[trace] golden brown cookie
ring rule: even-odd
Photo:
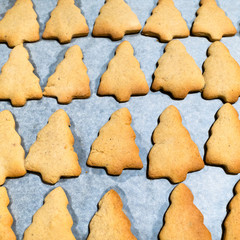
[[[228,213],[226,218],[224,221],[224,227],[223,236],[222,240],[239,240],[240,238],[240,227],[239,229],[240,223],[240,180],[236,185],[234,190],[235,194],[235,195],[228,205]]]
[[[178,40],[173,40],[169,42],[165,48],[165,53],[161,57],[158,62],[158,66],[154,73],[154,80],[152,85],[152,89],[156,91],[162,89],[167,92],[170,92],[174,98],[181,99],[185,98],[189,92],[194,92],[201,91],[203,88],[205,83],[201,71],[197,65],[192,57],[188,54],[184,45]]]
[[[106,0],[106,1],[105,5],[101,8],[100,13],[96,20],[93,29],[93,33],[92,31],[93,36],[109,37],[113,40],[118,40],[122,39],[125,34],[127,34],[138,33],[141,29],[142,28],[140,23],[135,13],[133,13],[130,7],[126,4],[124,0]]]
[[[87,161],[87,166],[102,167],[106,168],[107,173],[111,175],[120,175],[123,169],[130,168],[137,169],[141,169],[143,166],[142,162],[139,156],[139,150],[135,142],[136,135],[131,127],[131,123],[132,121],[130,111],[126,108],[121,108],[112,114],[110,120],[99,130],[99,135],[92,145],[90,154]]]
[[[215,42],[208,48],[208,57],[205,61],[203,67],[204,67],[204,71],[203,75],[205,80],[205,86],[203,90],[203,98],[208,99],[220,98],[225,102],[235,103],[238,99],[240,95],[240,67],[238,63],[231,56],[229,51],[223,43],[219,42]]]
[[[6,110],[0,112],[0,185],[4,184],[6,177],[18,177],[22,176],[26,174],[26,171],[24,165],[25,152],[22,146],[21,145],[21,138],[18,134],[15,129],[15,122],[13,117],[10,111]]]
[[[59,239],[66,240],[76,240],[71,230],[72,224],[73,226],[73,221],[71,216],[67,209],[68,201],[67,197],[64,191],[61,187],[57,187],[49,193],[45,199],[44,204],[38,211],[34,214],[32,223],[26,230],[24,234],[23,240],[61,240]]]
[[[184,183],[182,183],[175,187],[170,196],[170,202],[171,204],[164,216],[164,225],[160,232],[159,236],[159,240],[211,240],[211,234],[208,230],[204,224],[204,220],[203,216],[197,207],[194,205],[193,200],[194,198],[191,192]]]
[[[91,95],[89,83],[89,78],[87,74],[87,69],[85,65],[82,60],[83,56],[81,49],[78,45],[74,45],[66,51],[64,60],[57,66],[55,73],[51,76],[49,78],[43,94],[46,96],[57,97],[59,103],[70,103],[73,98],[87,98]]]
[[[25,106],[26,100],[31,99],[42,99],[42,92],[41,88],[39,84],[39,78],[33,73],[34,69],[32,65],[29,61],[29,56],[28,51],[24,48],[22,44],[15,47],[11,52],[7,61],[2,68],[0,76],[0,99],[10,99],[13,106]]]
[[[128,41],[124,41],[117,47],[116,54],[113,58],[109,63],[107,70],[102,76],[98,90],[98,94],[102,96],[105,95],[114,95],[119,102],[124,102],[129,101],[131,95],[145,95],[149,92],[149,88],[144,74],[140,67],[140,65],[138,61],[133,54],[135,53],[131,45]]]
[[[78,157],[73,148],[74,140],[73,136],[69,127],[70,125],[70,120],[67,114],[64,110],[60,109],[53,113],[50,118],[47,125],[38,133],[36,142],[32,145],[27,156],[25,160],[25,166],[27,170],[35,172],[39,172],[42,176],[43,181],[48,182],[46,183],[54,184],[59,181],[60,177],[62,176],[66,177],[79,176],[81,172],[80,166],[78,162]]]
[[[197,16],[193,24],[192,30],[192,34],[196,36],[202,36],[207,37],[211,41],[217,41],[221,40],[222,37],[227,36],[234,36],[237,32],[237,31],[232,22],[226,15],[224,11],[220,8],[218,6],[215,0],[201,0],[200,3],[200,7],[197,12]]]
[[[39,31],[39,25],[37,21],[37,15],[33,9],[33,5],[31,0],[17,0],[12,8],[8,10],[3,18],[0,22],[0,42],[7,42],[9,47],[13,47],[23,43],[24,42],[34,42],[40,40]]]
[[[44,31],[42,37],[46,39],[58,39],[60,43],[68,43],[71,41],[72,37],[76,37],[87,36],[89,32],[89,28],[88,27],[85,19],[83,15],[81,14],[81,10],[74,4],[74,0],[58,0],[58,3],[55,9],[51,12],[51,16],[49,20],[46,24],[45,30]]]
[[[16,237],[11,227],[13,223],[13,219],[7,207],[9,204],[9,199],[6,188],[4,187],[0,187],[0,239],[3,240],[16,240]]]
[[[200,170],[204,167],[204,163],[200,155],[197,145],[193,142],[189,133],[186,128],[182,124],[182,119],[180,114],[177,108],[171,105],[164,110],[160,116],[159,120],[160,122],[153,134],[153,139],[154,145],[149,154],[149,163],[148,176],[151,178],[161,178],[165,177],[169,179],[172,183],[177,183],[185,180],[188,172],[191,172]]]
[[[217,118],[211,129],[210,133],[210,137],[206,144],[207,149],[206,156],[205,160],[207,164],[212,165],[218,165],[223,166],[224,170],[228,173],[235,174],[240,173],[240,122],[238,117],[238,113],[232,105],[226,102],[220,109],[217,113],[216,118]]]
[[[137,240],[137,238],[132,234],[131,229],[131,222],[125,214],[122,209],[123,208],[123,204],[120,197],[117,192],[112,189],[106,193],[100,201],[98,205],[99,209],[92,219],[89,226],[90,232],[87,240]]]
[[[165,42],[171,41],[173,38],[180,37],[188,37],[190,33],[186,23],[182,16],[180,12],[175,6],[173,0],[159,0],[157,6],[153,9],[152,14],[148,19],[143,29],[142,34],[144,35],[151,36],[159,38],[160,41]]]

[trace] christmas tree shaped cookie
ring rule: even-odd
[[[27,99],[42,99],[42,91],[40,86],[38,77],[33,73],[34,69],[32,65],[29,61],[29,55],[26,49],[21,45],[17,45],[11,52],[8,60],[2,68],[2,71],[0,75],[0,99],[10,99],[13,106],[21,106],[25,105]]]
[[[89,30],[86,21],[84,17],[81,13],[81,10],[74,4],[74,0],[58,0],[58,3],[56,8],[52,11],[51,16],[49,20],[46,24],[46,27],[43,33],[43,38],[48,39],[58,39],[60,43],[68,43],[71,41],[72,37],[79,37],[88,35]]]
[[[61,187],[57,187],[49,193],[45,199],[44,204],[35,214],[33,217],[33,221],[31,225],[27,228],[24,234],[23,240],[31,240],[35,239],[48,240],[64,239],[69,240],[76,240],[71,230],[72,224],[73,226],[73,221],[70,214],[67,209],[68,201],[67,197],[64,191]]]
[[[161,114],[159,119],[160,123],[154,131],[153,135],[153,139],[154,145],[149,154],[149,165],[148,176],[151,178],[160,178],[164,177],[169,178],[171,182],[176,183],[180,182],[185,180],[187,173],[200,170],[204,167],[204,163],[200,155],[197,145],[193,142],[189,133],[186,128],[182,124],[182,119],[180,114],[177,108],[173,106],[169,106]]]
[[[74,140],[73,136],[69,127],[70,125],[70,120],[67,114],[64,110],[60,109],[53,113],[50,118],[47,125],[38,133],[36,142],[32,145],[27,156],[25,160],[25,166],[27,170],[35,172],[39,172],[42,176],[43,181],[51,184],[55,184],[61,176],[69,177],[74,176],[79,176],[81,172],[81,169],[78,162],[78,158],[73,148]]]
[[[109,63],[107,71],[102,75],[100,84],[98,90],[98,95],[114,95],[119,102],[125,102],[129,100],[132,95],[145,95],[148,93],[149,89],[145,76],[143,72],[140,68],[140,65],[138,61],[134,56],[134,51],[131,45],[128,41],[124,41],[117,47],[116,54],[112,60]]]
[[[4,184],[6,177],[18,177],[22,176],[26,174],[26,171],[24,165],[25,152],[21,145],[21,138],[18,134],[15,129],[15,122],[13,117],[10,111],[6,110],[5,110],[1,112],[0,113],[0,185]]]
[[[148,19],[143,29],[142,34],[149,36],[151,36],[158,37],[160,41],[165,42],[171,41],[173,38],[180,37],[188,37],[190,33],[186,23],[182,16],[180,12],[175,6],[173,0],[159,0],[157,5],[153,10],[152,14]]]
[[[170,200],[171,204],[166,213],[164,219],[165,223],[159,234],[159,240],[211,240],[211,234],[206,227],[203,222],[204,221],[203,216],[197,207],[194,205],[193,200],[194,198],[191,192],[185,184],[181,183],[173,190],[170,196]]]
[[[3,240],[16,240],[16,237],[14,233],[11,228],[13,221],[13,219],[7,207],[9,204],[9,199],[6,188],[4,187],[0,187],[0,239]]]
[[[18,45],[24,42],[34,42],[39,40],[39,25],[37,21],[37,15],[33,9],[33,5],[31,0],[17,0],[12,8],[8,10],[3,18],[0,22],[0,42],[7,42],[10,48]]]
[[[130,125],[132,121],[130,111],[126,108],[121,108],[112,114],[110,120],[99,130],[99,135],[92,145],[90,154],[87,163],[89,166],[100,167],[105,167],[108,174],[113,175],[120,175],[125,168],[141,169],[143,166],[142,162],[139,156],[139,150],[135,142],[136,135]]]
[[[197,12],[197,16],[193,24],[192,30],[192,34],[197,36],[201,36],[208,37],[210,41],[218,41],[224,36],[232,36],[236,34],[237,32],[236,28],[234,26],[231,21],[226,15],[224,11],[220,8],[218,6],[215,0],[201,0],[200,3],[201,7],[199,8]]]
[[[96,20],[94,25],[92,34],[94,36],[111,37],[112,40],[118,40],[122,39],[125,34],[138,33],[141,29],[142,28],[140,23],[135,13],[133,13],[130,7],[126,4],[124,0],[106,0],[106,1],[105,5],[101,8],[100,13]]]
[[[78,45],[74,45],[68,49],[65,55],[65,59],[58,65],[55,72],[48,80],[47,85],[44,90],[44,95],[47,96],[57,97],[59,103],[70,103],[73,98],[86,98],[90,97],[91,91],[90,93],[89,78],[87,74],[87,69],[85,65],[82,60],[83,56],[81,49]]]
[[[239,181],[235,187],[235,195],[228,205],[228,214],[224,222],[224,227],[223,236],[222,240],[239,240],[240,238],[240,183]]]
[[[207,149],[206,154],[206,158],[205,160],[207,164],[214,165],[218,165],[223,166],[225,171],[228,173],[235,174],[240,173],[240,122],[238,117],[238,113],[235,109],[231,104],[227,103],[222,106],[216,115],[217,119],[213,125],[210,132],[211,132],[210,137],[206,144]]]
[[[204,71],[203,75],[206,83],[205,87],[203,90],[203,98],[207,99],[221,98],[225,102],[235,103],[240,95],[240,67],[238,63],[231,56],[229,51],[223,43],[219,42],[215,42],[208,48],[208,57],[204,63],[203,68],[204,66]]]
[[[188,54],[184,45],[178,40],[174,40],[167,44],[165,49],[165,53],[161,57],[158,62],[158,66],[154,74],[155,77],[152,85],[152,89],[156,91],[161,89],[172,94],[174,98],[181,99],[185,98],[189,92],[193,92],[200,91],[203,89],[205,83],[201,71],[197,65],[192,57]]]
[[[123,204],[120,197],[116,191],[110,189],[103,197],[100,201],[98,205],[99,209],[92,219],[89,226],[90,232],[89,236],[88,236],[87,240],[126,240],[137,240],[137,238],[132,234],[131,229],[131,223],[125,214],[122,209],[123,208]]]

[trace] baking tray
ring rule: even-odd
[[[81,100],[73,100],[71,104],[65,105],[58,104],[56,99],[44,97],[40,100],[31,100],[23,107],[18,108],[12,107],[9,101],[0,101],[0,111],[7,109],[13,113],[16,121],[17,130],[22,138],[22,143],[26,153],[35,141],[37,133],[45,126],[51,114],[61,108],[65,110],[71,119],[71,127],[75,140],[74,148],[79,157],[79,162],[82,168],[82,174],[77,178],[63,178],[54,186],[43,183],[38,174],[27,173],[23,178],[7,179],[4,185],[7,189],[11,201],[9,209],[14,219],[13,229],[18,239],[22,239],[25,229],[31,224],[34,213],[42,206],[44,198],[51,190],[58,186],[63,187],[69,199],[70,203],[68,207],[74,222],[72,230],[77,239],[86,239],[88,235],[88,226],[91,219],[97,210],[97,205],[102,196],[111,188],[115,189],[120,195],[124,204],[124,210],[131,221],[133,234],[140,240],[150,239],[157,240],[159,232],[162,226],[164,214],[169,205],[169,194],[175,186],[165,179],[149,180],[146,175],[147,165],[147,157],[152,145],[151,139],[152,133],[158,123],[158,117],[166,107],[172,104],[178,108],[182,116],[184,125],[189,131],[194,142],[198,145],[201,155],[204,156],[204,145],[209,136],[209,130],[215,119],[215,113],[224,104],[219,100],[206,101],[202,98],[200,93],[189,94],[184,100],[175,100],[166,94],[150,91],[147,96],[132,97],[129,102],[119,103],[112,97],[100,97],[96,95],[101,75],[103,74],[118,45],[124,40],[128,40],[134,48],[136,57],[139,61],[144,72],[149,86],[152,82],[152,76],[159,58],[163,53],[166,44],[160,43],[157,39],[137,34],[125,36],[121,41],[112,41],[107,38],[93,38],[90,33],[87,37],[75,38],[68,44],[61,45],[57,40],[41,40],[35,43],[24,44],[30,54],[30,60],[35,68],[35,74],[39,77],[42,90],[45,86],[48,78],[54,72],[57,65],[63,58],[66,50],[76,44],[81,47],[88,70],[92,95],[89,99]],[[91,145],[97,136],[100,129],[108,120],[111,114],[120,107],[127,107],[131,112],[133,121],[132,126],[136,134],[136,143],[140,150],[140,156],[144,166],[142,170],[124,170],[121,176],[115,177],[107,175],[104,169],[88,168],[86,164]],[[221,240],[222,230],[222,223],[226,215],[226,207],[233,195],[233,188],[239,179],[239,175],[230,175],[225,173],[222,168],[206,166],[203,170],[189,174],[184,182],[191,190],[194,196],[194,202],[204,216],[204,223],[211,233],[213,240]],[[181,40],[200,68],[206,58],[206,52],[211,43],[205,38],[189,37]],[[91,33],[93,25],[100,9],[104,5],[104,0],[75,0],[76,4],[81,10],[87,21]],[[150,15],[152,10],[157,5],[157,0],[126,0],[138,17],[143,27],[146,20]],[[38,15],[41,36],[51,12],[57,4],[57,0],[33,0],[34,8]],[[199,6],[199,0],[175,0],[175,5],[179,9],[190,28],[195,18],[195,14]],[[218,4],[227,14],[231,19],[239,32],[240,2],[232,0],[217,0]],[[223,38],[222,41],[228,48],[233,57],[240,63],[240,44],[239,33],[234,37]],[[11,49],[5,44],[0,44],[0,68],[7,60]],[[13,6],[14,0],[0,0],[0,20],[4,15],[5,11]],[[233,106],[239,111],[239,101]]]

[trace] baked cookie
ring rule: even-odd
[[[6,177],[16,177],[25,176],[26,172],[24,165],[25,152],[21,144],[21,138],[18,134],[15,129],[15,122],[13,117],[10,111],[6,110],[0,112],[0,185],[4,184]],[[1,230],[0,233],[1,236]],[[1,216],[0,219],[1,221]]]
[[[137,240],[137,238],[132,234],[131,229],[131,222],[125,214],[122,209],[123,208],[123,204],[120,197],[116,191],[110,189],[103,197],[100,201],[98,205],[99,209],[92,219],[89,226],[90,232],[87,240]]]
[[[81,172],[80,166],[78,162],[78,157],[73,148],[74,140],[73,136],[69,127],[70,125],[70,120],[67,114],[64,110],[60,109],[53,113],[50,118],[47,125],[38,133],[36,142],[31,146],[28,154],[25,160],[25,166],[28,171],[39,172],[42,176],[43,181],[48,182],[46,183],[54,184],[59,181],[60,177],[62,176],[66,177],[79,176]]]
[[[183,38],[184,37],[188,37],[190,33],[186,23],[182,16],[180,12],[175,6],[173,0],[159,0],[157,6],[153,9],[152,14],[148,19],[142,31],[142,35],[157,37],[162,42],[166,42],[170,41],[174,38],[179,37]]]
[[[197,145],[193,142],[189,133],[186,128],[182,124],[182,119],[180,114],[177,108],[171,105],[164,110],[160,116],[159,120],[160,122],[154,131],[152,140],[153,138],[154,145],[149,154],[149,163],[148,176],[151,178],[160,178],[167,177],[171,182],[176,183],[181,182],[185,180],[188,172],[191,172],[200,170],[204,167],[204,163],[200,155]]]
[[[200,3],[200,7],[197,12],[197,16],[193,24],[192,30],[192,34],[196,36],[202,36],[206,37],[211,41],[217,41],[221,40],[222,37],[227,36],[234,36],[237,32],[237,31],[232,22],[226,15],[224,11],[220,8],[218,6],[215,0],[201,0]]]
[[[240,227],[239,229],[240,223],[240,181],[236,184],[235,188],[234,193],[235,191],[235,195],[233,198],[230,202],[228,206],[228,213],[226,218],[225,218],[223,226],[224,226],[223,236],[222,240],[239,240],[240,238]]]
[[[105,5],[101,8],[99,16],[97,17],[93,28],[93,33],[92,31],[93,36],[109,37],[113,40],[118,40],[122,39],[125,34],[129,34],[138,33],[141,29],[142,28],[140,23],[135,13],[133,13],[130,7],[126,4],[124,0],[106,0],[106,1]]]
[[[203,88],[205,83],[202,74],[202,72],[197,65],[192,57],[188,54],[184,45],[178,40],[173,40],[169,42],[165,48],[165,53],[161,57],[158,62],[158,66],[154,73],[154,80],[152,84],[152,89],[156,91],[161,89],[167,92],[170,92],[174,98],[181,99],[185,98],[189,92],[194,92],[201,91]]]
[[[206,99],[210,99],[221,98],[225,102],[235,103],[238,99],[240,95],[240,67],[238,63],[231,56],[229,51],[223,43],[219,42],[215,42],[208,48],[208,57],[203,65],[204,71],[203,75],[205,80],[205,86],[203,90],[203,97]]]
[[[66,104],[71,102],[73,98],[87,98],[91,95],[89,83],[89,78],[87,74],[87,69],[85,65],[82,60],[83,56],[81,49],[78,45],[74,45],[66,51],[64,60],[58,65],[54,74],[49,77],[47,84],[44,90],[44,96],[57,97],[59,103],[64,103]]]
[[[34,42],[40,40],[39,31],[39,25],[37,21],[37,15],[33,9],[33,5],[31,0],[16,0],[16,1],[13,7],[7,11],[5,15],[0,22],[0,42],[7,42],[9,47],[13,47],[23,43],[24,42]]]
[[[24,234],[23,240],[54,240],[58,239],[75,240],[75,238],[71,230],[72,224],[73,226],[73,221],[71,216],[67,209],[68,201],[67,197],[64,191],[60,186],[51,191],[46,197],[43,206],[34,214],[32,223],[26,230]]]
[[[84,17],[81,13],[81,10],[74,4],[74,0],[58,0],[58,3],[55,9],[51,12],[51,16],[47,23],[44,31],[42,37],[46,39],[58,39],[60,43],[69,43],[72,39],[72,37],[76,37],[87,36],[89,32],[89,30],[88,26]]]
[[[15,47],[11,52],[7,61],[2,68],[0,76],[0,99],[10,99],[13,106],[25,106],[26,100],[31,99],[42,99],[42,92],[41,88],[39,84],[39,78],[33,73],[34,69],[32,65],[29,61],[29,56],[28,51],[24,48],[22,44]]]
[[[9,199],[6,188],[4,187],[0,187],[0,239],[3,240],[16,240],[16,237],[11,227],[13,223],[13,219],[7,207],[9,204]]]
[[[197,207],[194,205],[193,200],[194,198],[191,192],[184,183],[182,183],[175,187],[170,196],[170,206],[165,214],[164,219],[164,225],[160,232],[159,236],[159,240],[211,240],[211,234],[204,224],[204,220],[203,216]]]
[[[128,41],[124,41],[116,48],[116,53],[112,60],[109,63],[106,72],[102,75],[100,83],[98,90],[98,94],[102,96],[105,95],[114,95],[119,102],[124,102],[129,101],[131,95],[145,95],[149,92],[149,88],[144,74],[140,67],[140,65],[138,61],[133,54],[135,53],[131,45]]]
[[[205,160],[207,164],[212,165],[218,165],[222,166],[227,173],[236,174],[240,173],[240,122],[238,117],[238,113],[232,105],[226,102],[220,109],[217,113],[216,118],[217,118],[211,129],[210,133],[210,137],[206,144],[207,149],[206,154]]]
[[[137,169],[141,169],[143,166],[142,162],[139,156],[139,150],[135,142],[136,135],[130,125],[132,121],[130,111],[126,108],[121,108],[112,114],[110,120],[99,130],[99,135],[92,145],[90,154],[87,161],[88,166],[98,167],[102,167],[106,168],[107,173],[111,175],[120,175],[123,169],[130,168]]]

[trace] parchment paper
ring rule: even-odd
[[[43,97],[42,101],[29,100],[24,107],[18,108],[12,107],[9,101],[0,101],[0,111],[7,109],[13,113],[17,124],[17,130],[22,138],[22,143],[26,153],[34,142],[37,134],[46,124],[51,114],[60,108],[64,109],[68,114],[71,120],[71,127],[75,140],[75,150],[79,157],[79,162],[82,168],[82,174],[77,178],[61,179],[55,186],[44,184],[38,174],[28,174],[22,178],[8,179],[4,185],[7,188],[11,203],[9,209],[14,219],[13,229],[18,239],[22,239],[25,229],[31,224],[34,213],[42,206],[44,198],[51,190],[58,186],[63,187],[69,199],[69,209],[74,221],[72,231],[77,239],[86,239],[88,234],[88,224],[97,210],[97,204],[101,198],[109,189],[113,188],[119,192],[124,204],[124,209],[132,224],[132,231],[139,240],[151,239],[156,240],[163,223],[163,216],[169,205],[169,194],[175,186],[165,179],[151,180],[146,178],[147,162],[147,155],[152,146],[151,135],[158,123],[158,117],[166,107],[172,104],[178,108],[183,118],[183,123],[198,146],[202,157],[204,153],[204,145],[209,136],[208,131],[215,120],[214,116],[216,112],[223,104],[220,100],[207,101],[202,98],[200,93],[190,94],[183,100],[179,101],[174,100],[166,94],[150,91],[148,95],[139,97],[132,97],[129,102],[120,104],[112,97],[98,97],[96,93],[101,76],[106,69],[108,63],[113,56],[117,46],[124,40],[130,41],[135,51],[135,55],[139,61],[144,72],[149,86],[152,82],[152,74],[156,68],[156,64],[163,51],[166,44],[161,43],[155,38],[148,37],[137,34],[125,36],[123,40],[114,42],[107,38],[93,38],[90,33],[87,37],[75,38],[69,44],[61,45],[55,40],[41,40],[35,43],[24,44],[30,54],[30,59],[35,68],[35,73],[40,79],[42,90],[45,86],[48,78],[54,72],[57,65],[63,58],[66,50],[76,44],[81,47],[88,72],[92,94],[90,98],[85,100],[74,100],[70,105],[58,105],[56,99]],[[86,163],[92,142],[94,141],[101,127],[106,123],[113,112],[122,107],[127,107],[131,112],[133,121],[132,126],[136,134],[136,142],[140,150],[140,156],[145,167],[141,170],[125,170],[120,177],[114,177],[107,175],[104,169],[95,169],[87,167]],[[222,223],[226,215],[226,207],[233,195],[233,188],[239,179],[239,175],[230,175],[225,173],[222,168],[206,166],[203,170],[189,174],[184,182],[191,190],[195,198],[194,202],[204,216],[204,223],[211,232],[213,240],[220,240],[222,233]],[[206,57],[206,52],[211,43],[206,38],[190,37],[181,40],[200,68]],[[91,31],[95,20],[105,0],[76,0],[76,5],[81,8]],[[143,27],[146,20],[150,15],[152,10],[157,5],[157,0],[126,0],[138,17]],[[40,24],[40,30],[41,36],[51,11],[56,7],[57,0],[33,0]],[[199,5],[199,0],[175,0],[175,6],[179,8],[190,29]],[[225,10],[239,32],[240,2],[232,0],[218,0],[219,6]],[[240,63],[240,44],[239,33],[233,37],[223,38],[222,42],[228,47],[233,57]],[[0,44],[0,68],[7,61],[10,51],[6,44]],[[15,0],[0,0],[0,20],[4,15],[5,11],[13,6]],[[239,101],[234,106],[239,112],[240,106]]]

